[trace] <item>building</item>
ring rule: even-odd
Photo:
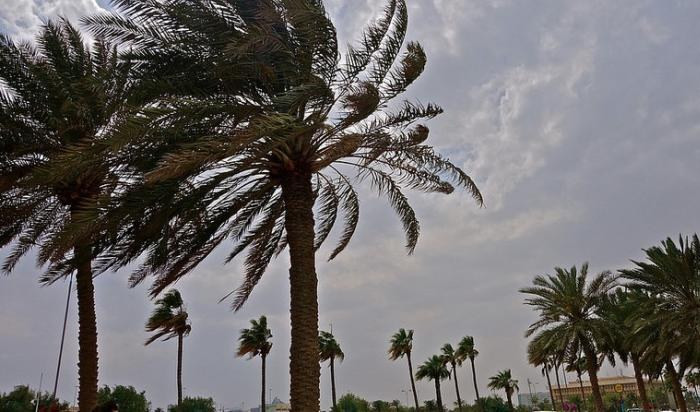
[[[550,394],[546,392],[540,392],[536,393],[532,393],[532,395],[529,393],[518,393],[518,405],[529,408],[538,406],[536,405],[542,402],[546,401],[551,403]]]
[[[623,398],[629,395],[634,395],[639,396],[639,392],[637,386],[635,377],[626,376],[619,376],[615,377],[598,377],[598,384],[602,395],[609,393],[616,394],[616,386],[621,386]],[[582,389],[586,398],[592,396],[592,391],[590,381],[582,381],[580,384],[578,380],[561,387],[561,391],[556,385],[552,385],[552,389],[554,396],[557,400],[562,399],[565,401],[571,398],[576,397],[581,398]],[[656,387],[662,387],[661,381],[645,381],[647,394],[649,393]]]
[[[290,405],[282,402],[279,398],[275,397],[271,403],[266,405],[265,412],[274,412],[289,411],[291,410]],[[260,407],[250,408],[250,412],[260,412]]]

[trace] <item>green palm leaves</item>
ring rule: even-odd
[[[496,375],[489,378],[488,388],[495,390],[504,390],[506,393],[509,406],[513,411],[512,397],[513,393],[517,390],[519,390],[518,381],[513,379],[511,373],[510,368],[505,370],[501,371]]]
[[[436,399],[439,411],[444,411],[440,386],[441,381],[450,377],[450,372],[443,358],[438,355],[434,355],[431,357],[418,367],[415,375],[416,379],[421,380],[426,379],[435,383]]]
[[[412,329],[408,331],[401,327],[392,337],[390,341],[390,346],[388,352],[390,360],[395,360],[399,358],[406,357],[408,363],[410,382],[416,410],[419,410],[419,404],[415,384],[412,364],[411,355],[413,344],[413,335],[414,331]]]
[[[319,353],[320,361],[323,362],[328,361],[331,373],[332,400],[333,404],[333,410],[336,410],[337,406],[335,376],[335,360],[343,361],[345,356],[339,344],[331,332],[320,331],[319,338]]]
[[[270,341],[272,337],[271,330],[268,328],[266,316],[262,315],[258,320],[254,319],[250,320],[250,327],[240,331],[240,335],[238,340],[239,344],[236,355],[240,357],[248,355],[250,360],[256,356],[260,356],[262,363],[261,388],[261,410],[265,410],[266,406],[265,390],[266,388],[266,359],[273,345]]]

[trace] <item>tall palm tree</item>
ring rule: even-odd
[[[177,337],[178,342],[177,351],[177,384],[178,408],[182,402],[182,371],[183,343],[184,337],[188,335],[191,331],[191,326],[188,320],[188,314],[179,290],[173,289],[162,295],[164,296],[156,301],[156,307],[149,318],[146,324],[146,330],[149,332],[155,332],[145,343],[146,346],[161,338],[164,341]]]
[[[541,334],[528,342],[527,352],[528,362],[537,367],[542,366],[542,375],[546,377],[550,397],[554,410],[557,410],[557,405],[553,390],[549,373],[552,368],[552,366],[550,362],[552,350],[550,346],[552,343],[547,335],[548,334]]]
[[[442,357],[437,355],[434,355],[419,366],[415,375],[416,379],[421,380],[425,379],[434,381],[435,386],[438,411],[444,412],[444,405],[443,405],[440,387],[440,381],[450,377],[450,373]]]
[[[602,340],[608,332],[605,322],[599,315],[600,308],[610,291],[616,284],[615,278],[608,272],[601,272],[588,282],[588,264],[584,263],[579,271],[575,266],[568,270],[556,267],[554,275],[537,276],[533,281],[533,286],[521,289],[520,292],[532,296],[525,299],[525,303],[535,308],[539,313],[539,319],[531,325],[526,332],[526,338],[539,331],[539,335],[547,334],[552,346],[560,349],[565,348],[572,342],[580,346],[587,360],[587,371],[590,378],[596,412],[604,412],[604,407],[597,377],[598,364],[596,344]]]
[[[168,203],[168,211],[155,210],[164,229],[152,231],[153,237],[144,241],[142,232],[133,230],[121,237],[127,245],[132,241],[140,247],[122,247],[128,252],[118,258],[120,264],[133,260],[144,249],[149,252],[146,264],[134,277],[136,283],[151,273],[156,276],[153,293],[157,293],[190,271],[226,238],[236,241],[229,260],[248,249],[244,282],[234,293],[233,308],[240,309],[274,257],[289,246],[291,299],[290,400],[292,410],[319,411],[319,401],[318,316],[316,253],[339,217],[345,223],[338,246],[329,254],[332,259],[348,245],[359,219],[359,201],[353,182],[368,181],[373,189],[386,197],[399,216],[405,232],[407,252],[413,253],[420,231],[417,219],[403,192],[407,188],[439,193],[452,193],[454,185],[465,189],[482,205],[482,198],[472,178],[425,143],[430,129],[416,122],[438,116],[442,111],[436,104],[393,103],[422,73],[426,60],[423,48],[416,42],[404,43],[408,19],[405,0],[389,0],[382,16],[362,34],[360,43],[341,58],[335,30],[320,0],[264,1],[238,0],[195,2],[156,2],[148,0],[115,0],[116,12],[85,19],[95,33],[128,44],[143,74],[164,87],[160,102],[149,106],[123,136],[130,147],[138,147],[147,159],[161,160],[126,196],[113,209],[122,210],[133,204]],[[170,80],[181,86],[183,77],[196,85],[173,90]],[[173,100],[172,95],[180,93],[188,98]]]
[[[496,390],[501,389],[506,392],[507,400],[510,409],[514,411],[512,400],[512,396],[515,391],[519,389],[517,380],[512,379],[511,370],[507,369],[496,373],[498,374],[489,378],[489,382],[487,386],[491,389]]]
[[[454,379],[457,400],[458,408],[462,412],[462,401],[460,396],[457,375],[457,366],[461,366],[462,362],[462,358],[458,354],[452,346],[451,344],[447,343],[441,349],[443,361],[452,368],[452,375]]]
[[[412,392],[415,404],[416,411],[420,410],[415,384],[411,358],[413,339],[413,335],[414,331],[412,329],[407,331],[403,328],[400,328],[392,337],[390,341],[390,346],[388,352],[390,361],[406,356],[408,363],[409,372]]]
[[[331,376],[332,398],[333,406],[333,410],[337,409],[336,395],[335,374],[334,365],[336,359],[342,362],[344,359],[344,354],[339,344],[330,332],[320,331],[319,338],[319,357],[321,362],[329,361]]]
[[[476,403],[479,404],[482,411],[483,412],[483,407],[481,407],[481,403],[479,393],[475,368],[475,359],[479,353],[475,346],[474,340],[472,336],[464,336],[458,345],[457,352],[458,356],[463,360],[469,359],[471,366],[472,375],[473,381],[476,397]]]
[[[260,356],[262,361],[261,386],[261,411],[266,410],[266,400],[265,396],[266,384],[266,359],[273,345],[270,341],[272,337],[271,330],[268,328],[266,316],[262,315],[258,320],[250,319],[250,328],[240,330],[239,345],[236,355],[240,357],[248,355],[250,359],[256,356]]]
[[[79,389],[78,402],[81,410],[91,411],[97,403],[98,369],[97,327],[94,298],[94,260],[106,257],[101,253],[106,241],[92,225],[92,208],[101,196],[108,196],[116,187],[118,180],[109,160],[92,152],[92,147],[105,140],[113,127],[121,123],[127,109],[126,101],[134,84],[129,79],[130,63],[117,59],[117,50],[99,37],[91,46],[85,44],[79,31],[65,19],[42,26],[35,45],[27,43],[16,44],[8,37],[0,36],[0,134],[0,247],[13,246],[2,267],[4,273],[11,272],[20,258],[35,246],[39,249],[37,255],[38,265],[48,267],[40,279],[43,284],[50,284],[75,272],[79,328],[78,335],[79,348],[78,359]],[[91,226],[81,235],[70,229],[78,226]]]
[[[648,304],[644,306],[646,313],[637,325],[639,330],[647,329],[646,337],[651,345],[649,352],[658,354],[657,360],[663,360],[671,382],[674,394],[678,401],[678,407],[683,412],[688,410],[683,394],[681,382],[682,371],[700,358],[700,329],[697,325],[697,319],[700,319],[700,240],[696,233],[691,239],[680,237],[677,246],[670,237],[661,242],[661,246],[655,246],[645,250],[647,262],[633,262],[636,268],[620,271],[621,276],[629,280],[631,288],[636,288],[648,294]],[[676,370],[673,358],[678,357],[680,371]]]

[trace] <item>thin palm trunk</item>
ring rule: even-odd
[[[97,328],[96,321],[94,290],[91,263],[91,252],[89,246],[78,246],[74,251],[78,266],[76,280],[78,315],[79,328],[78,337],[79,345],[78,364],[79,386],[78,405],[80,411],[92,411],[97,404],[98,370]]]
[[[182,370],[183,348],[183,342],[184,338],[182,333],[178,333],[178,343],[177,376],[177,384],[178,408],[180,408],[182,401]]]
[[[452,364],[454,379],[456,394],[458,406],[459,411],[461,412],[462,410],[462,401],[460,396],[458,383],[457,374],[456,364],[452,362]]]
[[[676,400],[677,406],[680,412],[687,412],[687,405],[684,398],[681,384],[680,379],[671,359],[666,359],[666,368],[668,373],[671,380],[672,387],[674,396]]]
[[[548,387],[550,393],[550,397],[552,404],[553,409],[557,411],[557,406],[553,391],[549,374],[549,365],[545,361],[544,366],[545,376],[546,376]]]
[[[266,399],[265,400],[266,382],[266,356],[267,355],[263,354],[261,356],[262,360],[262,364],[261,393],[261,411],[265,411]]]
[[[320,369],[318,342],[319,337],[318,324],[317,277],[315,267],[314,234],[314,220],[313,213],[314,195],[311,183],[311,174],[299,174],[282,180],[282,193],[285,206],[285,224],[290,256],[290,306],[291,328],[290,363],[290,398],[291,410],[297,412],[318,412],[320,408],[320,393],[319,389]]]
[[[331,381],[332,395],[332,400],[333,408],[334,412],[337,408],[336,393],[335,379],[334,368],[334,357],[332,356],[330,360]]]
[[[595,352],[591,346],[587,341],[583,346],[586,359],[587,371],[589,375],[594,402],[594,406],[597,412],[603,412],[605,410],[598,382],[597,373],[597,358]]]
[[[412,368],[411,353],[409,352],[408,351],[407,355],[409,371],[412,390],[413,395],[415,404],[416,411],[420,410],[417,394],[415,386],[414,376]]]
[[[586,401],[586,397],[584,388],[582,382],[582,374],[580,369],[578,368],[576,369],[579,382],[580,390],[581,394],[581,398],[582,404],[584,404],[585,406]]]
[[[641,370],[639,364],[639,356],[633,352],[631,355],[631,360],[638,390],[643,407],[644,411],[650,412],[652,408],[647,396],[646,388]]]
[[[557,386],[559,393],[559,401],[562,408],[563,410],[563,396],[560,383],[559,374],[559,365],[556,363],[554,363]]]
[[[435,385],[438,410],[440,412],[444,412],[444,409],[441,394],[440,383],[440,379],[436,377],[435,381]]]
[[[484,412],[484,410],[481,404],[480,397],[478,389],[476,374],[475,369],[474,358],[470,356],[470,361],[472,373],[473,381],[476,397],[476,402],[479,406],[479,409],[483,412]]]
[[[512,401],[512,388],[506,388],[506,392],[508,405],[511,411],[514,411],[514,407]]]

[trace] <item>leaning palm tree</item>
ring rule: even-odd
[[[333,406],[333,410],[337,409],[336,395],[335,374],[334,364],[336,359],[342,362],[344,359],[344,354],[339,344],[330,332],[320,331],[319,338],[319,357],[321,362],[328,361],[331,374],[332,400]]]
[[[531,325],[526,332],[526,338],[538,332],[534,339],[546,334],[551,348],[555,348],[559,352],[573,342],[580,346],[587,360],[587,371],[590,378],[596,412],[604,412],[604,407],[597,377],[598,364],[596,344],[602,341],[608,332],[605,321],[597,314],[611,289],[616,285],[616,279],[608,272],[602,272],[588,282],[588,264],[584,263],[579,271],[575,266],[570,269],[555,268],[555,275],[536,276],[532,287],[524,288],[519,292],[532,296],[525,299],[525,304],[535,307],[539,314],[539,319]]]
[[[162,202],[168,209],[153,208],[163,229],[153,229],[150,240],[140,231],[124,228],[125,255],[116,258],[121,266],[148,250],[146,265],[134,277],[135,284],[150,274],[156,277],[152,293],[158,293],[191,270],[226,238],[235,242],[229,261],[247,249],[245,280],[234,292],[233,308],[241,308],[262,276],[271,260],[289,246],[291,299],[290,402],[293,410],[319,411],[318,311],[316,253],[340,218],[345,225],[329,258],[334,258],[349,244],[359,219],[359,203],[354,183],[364,181],[386,198],[398,214],[406,234],[407,252],[414,252],[420,230],[418,220],[405,195],[405,188],[447,194],[457,186],[469,192],[480,205],[483,199],[471,177],[425,143],[430,130],[420,122],[443,112],[437,105],[395,101],[421,74],[427,61],[422,47],[413,41],[404,45],[408,19],[405,0],[389,0],[382,16],[363,33],[359,45],[350,48],[341,59],[335,29],[320,0],[261,1],[239,0],[186,1],[116,0],[114,14],[99,15],[85,20],[95,33],[129,44],[143,76],[164,87],[160,100],[146,109],[113,146],[118,149],[136,147],[140,151],[126,156],[160,160],[113,209],[129,214],[131,206]],[[171,87],[185,83],[181,79],[191,79],[195,86]],[[174,101],[172,95],[186,95]]]
[[[443,361],[446,365],[450,365],[452,369],[452,375],[454,379],[457,400],[458,408],[462,412],[462,402],[459,390],[457,375],[457,366],[461,366],[462,362],[462,358],[458,354],[450,343],[444,345],[441,349]]]
[[[679,408],[683,412],[687,411],[681,383],[682,371],[700,359],[700,329],[697,321],[700,317],[700,240],[696,234],[690,239],[680,237],[678,245],[669,237],[659,246],[655,246],[645,250],[647,262],[633,262],[636,268],[619,271],[622,276],[630,281],[630,286],[647,293],[647,303],[643,308],[646,313],[638,318],[636,335],[650,344],[646,347],[650,355],[656,354],[656,360],[664,362]],[[673,358],[678,357],[680,370],[676,370]]]
[[[515,391],[519,389],[517,380],[512,379],[511,370],[507,369],[499,372],[496,375],[489,378],[488,388],[494,390],[502,389],[506,392],[507,400],[510,409],[513,411],[514,409],[512,401],[512,396]]]
[[[481,403],[480,399],[474,362],[476,357],[479,353],[475,346],[474,340],[472,336],[465,336],[459,343],[457,350],[458,355],[462,361],[469,359],[471,366],[472,375],[476,398],[476,403],[480,405],[480,409],[483,411],[483,407],[481,407]]]
[[[26,253],[36,245],[38,265],[48,267],[40,280],[43,284],[51,284],[75,272],[78,310],[78,363],[79,389],[78,402],[81,410],[91,411],[97,403],[98,368],[97,327],[94,298],[94,262],[105,257],[102,253],[106,241],[99,230],[87,230],[84,235],[76,236],[69,227],[88,226],[92,219],[87,216],[100,197],[112,194],[118,181],[108,158],[91,153],[91,147],[105,140],[113,127],[121,123],[127,109],[126,102],[133,84],[129,79],[130,63],[117,59],[117,50],[110,44],[99,38],[90,47],[84,43],[79,31],[66,20],[47,22],[41,29],[35,44],[14,42],[8,37],[0,36],[0,247],[12,246],[1,271],[8,274]]]
[[[267,318],[263,315],[258,320],[250,319],[250,328],[240,330],[239,345],[236,355],[240,357],[248,355],[250,359],[256,356],[260,356],[262,363],[261,398],[261,411],[266,410],[266,401],[265,397],[266,383],[266,359],[272,347],[270,340],[272,336],[271,332],[267,325]]]
[[[411,356],[413,340],[413,330],[406,331],[404,328],[400,328],[392,337],[390,341],[390,347],[388,351],[389,357],[392,361],[405,356],[407,357],[410,379],[412,392],[414,399],[416,411],[420,410],[415,384],[412,365]]]
[[[434,355],[419,366],[415,375],[416,379],[421,380],[425,379],[434,381],[436,393],[436,398],[438,411],[444,412],[444,406],[442,400],[440,385],[440,381],[450,377],[450,373],[442,357],[437,355]]]
[[[183,347],[184,337],[188,335],[191,331],[191,326],[188,320],[188,313],[185,307],[184,302],[178,290],[172,289],[156,301],[156,307],[145,325],[148,332],[155,332],[145,343],[146,346],[161,338],[164,341],[177,337],[178,342],[177,351],[177,384],[178,408],[182,402],[182,369]]]

